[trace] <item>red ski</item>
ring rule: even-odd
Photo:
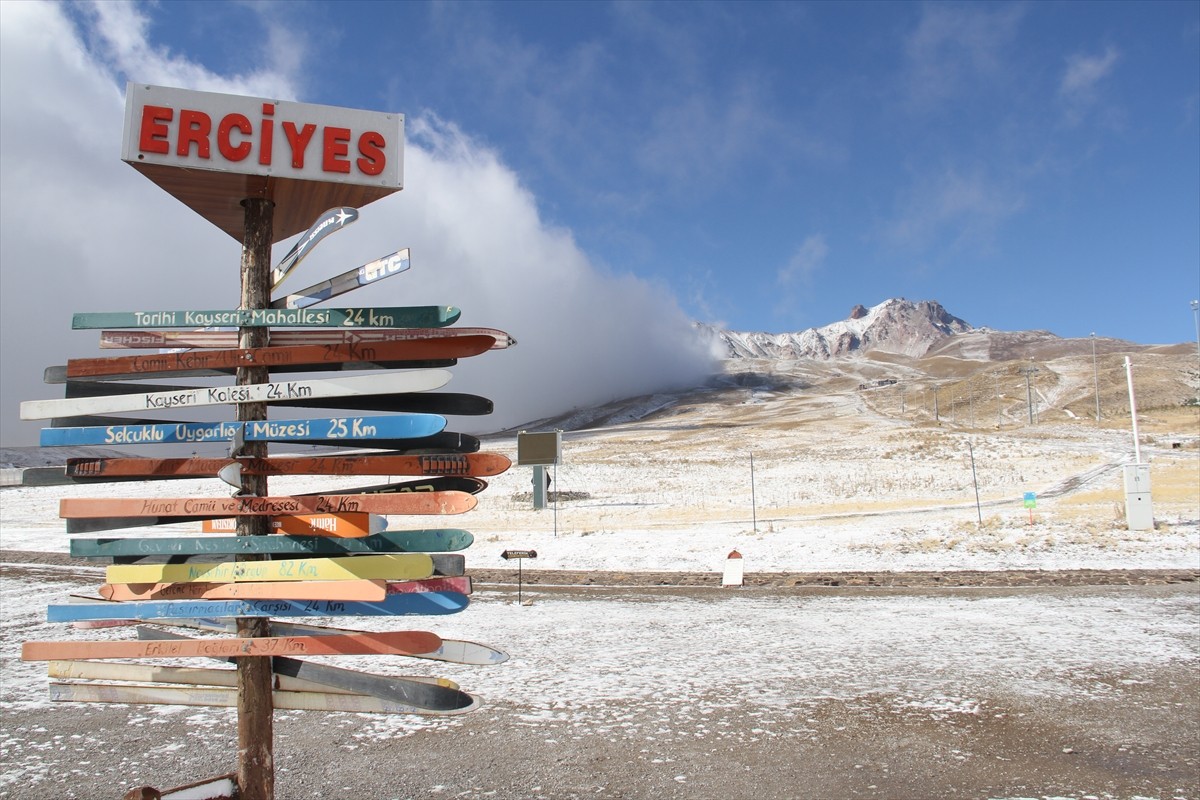
[[[95,358],[69,359],[66,366],[66,378],[134,376],[195,370],[229,370],[253,366],[282,367],[347,363],[371,364],[469,357],[485,352],[493,346],[495,339],[490,336],[477,335],[371,343],[353,343],[264,347]]]
[[[188,517],[200,515],[226,516],[247,515],[277,516],[282,515],[358,512],[389,514],[459,514],[471,510],[477,503],[475,496],[462,492],[449,492],[262,497],[132,498],[69,498],[60,500],[60,516],[64,518],[145,517]]]

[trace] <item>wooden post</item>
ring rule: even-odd
[[[270,657],[242,657],[237,659],[238,691],[238,758],[237,779],[241,800],[274,800],[272,666]],[[273,229],[273,202],[263,198],[243,199],[245,227],[240,273],[241,281],[241,308],[260,309],[270,307],[270,258]],[[239,516],[237,536],[268,535],[270,519],[265,516]],[[268,619],[264,618],[237,618],[238,637],[261,637],[270,635]],[[244,327],[239,330],[239,348],[268,346],[269,332],[267,327]],[[241,385],[269,382],[269,369],[261,366],[237,368],[236,384]],[[237,421],[267,420],[267,403],[237,404]],[[268,494],[267,475],[242,475],[242,492],[263,497]],[[245,442],[241,455],[257,458],[267,457],[267,442]],[[264,560],[263,554],[238,554],[237,561]]]

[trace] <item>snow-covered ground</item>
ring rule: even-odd
[[[660,411],[643,419],[563,434],[563,462],[552,469],[552,488],[567,498],[537,512],[532,508],[532,468],[518,466],[492,479],[472,513],[444,518],[392,517],[389,528],[458,527],[473,531],[477,542],[467,553],[469,566],[494,567],[504,549],[536,548],[539,558],[529,568],[634,571],[715,571],[734,548],[744,556],[746,571],[1075,569],[1200,568],[1200,430],[1185,416],[1142,436],[1142,459],[1150,463],[1155,529],[1131,532],[1125,522],[1122,465],[1133,461],[1131,434],[1117,426],[1096,427],[1089,422],[1056,422],[984,430],[959,428],[948,418],[955,411],[961,424],[968,420],[964,409],[944,409],[941,427],[914,420],[923,398],[913,393],[900,415],[898,397],[881,392],[816,392],[785,388],[742,389],[671,406],[663,397],[648,397],[644,407]],[[61,497],[150,497],[224,495],[230,490],[217,479],[0,489],[0,548],[64,552],[69,548],[56,505]],[[380,483],[381,476],[335,479],[305,476],[270,479],[271,495]],[[199,522],[116,532],[112,535],[175,536],[199,531]],[[514,436],[486,438],[483,449],[517,456]],[[1027,492],[1036,493],[1036,508],[1027,510],[1022,499]]]
[[[747,571],[1089,569],[1184,569],[1200,567],[1200,439],[1194,429],[1156,430],[1146,434],[1142,454],[1151,464],[1156,525],[1151,531],[1129,532],[1124,521],[1121,465],[1131,460],[1129,432],[1070,421],[985,431],[919,424],[880,410],[880,399],[855,392],[804,395],[794,390],[758,388],[691,405],[646,401],[662,411],[647,418],[564,435],[563,462],[553,470],[553,488],[572,497],[542,511],[531,509],[531,469],[519,466],[491,480],[476,510],[456,518],[390,518],[390,528],[462,527],[475,533],[467,568],[513,567],[499,557],[509,547],[539,551],[525,569],[719,572],[732,549],[743,554]],[[894,714],[938,718],[987,714],[998,703],[1037,703],[1039,698],[1109,698],[1166,670],[1200,663],[1200,601],[1194,591],[1128,594],[1116,586],[1071,592],[1032,589],[1016,592],[789,594],[713,589],[686,595],[650,589],[598,590],[586,598],[541,592],[531,606],[515,605],[507,590],[480,591],[466,613],[419,624],[444,636],[486,642],[513,653],[509,663],[488,669],[436,665],[435,671],[493,703],[501,698],[519,711],[503,722],[583,736],[635,732],[664,746],[673,737],[778,737],[804,734],[809,708],[829,700],[880,699]],[[58,567],[3,582],[0,707],[16,711],[46,706],[44,665],[18,661],[21,641],[82,636],[45,621],[45,605],[75,591],[94,592],[102,569]],[[229,490],[216,480],[0,489],[0,548],[65,553],[69,545],[56,506],[61,497],[222,495]],[[50,769],[23,733],[6,728],[0,738],[0,796],[14,796]],[[348,730],[358,742],[462,725],[462,721],[362,716]],[[233,711],[135,706],[130,715],[145,723],[185,719],[194,728],[229,729]],[[273,478],[271,495],[381,482],[367,479]],[[362,658],[353,667],[396,674],[420,670],[400,659]],[[196,533],[199,523],[115,532],[111,535],[168,536]],[[515,437],[487,438],[483,449],[516,455]],[[718,723],[734,710],[761,723],[748,730]],[[396,620],[353,619],[352,627],[396,628]],[[128,638],[128,629],[88,630],[86,638]],[[1026,491],[1038,494],[1032,516],[1021,500]]]

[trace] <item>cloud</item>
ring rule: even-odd
[[[234,94],[242,94],[294,101],[299,95],[298,77],[302,63],[302,37],[262,10],[266,4],[252,4],[249,8],[258,10],[254,17],[265,30],[266,47],[258,52],[266,62],[264,66],[244,74],[223,76],[182,56],[172,54],[168,48],[151,44],[148,40],[150,20],[135,4],[122,2],[102,2],[80,6],[81,20],[92,35],[92,55],[127,79],[158,85]]]
[[[1119,58],[1117,50],[1110,45],[1105,50],[1103,55],[1095,56],[1076,54],[1069,57],[1060,85],[1060,94],[1074,96],[1089,95],[1098,82],[1111,73]]]
[[[822,233],[808,235],[776,274],[777,293],[774,305],[774,313],[783,319],[794,320],[797,315],[797,309],[801,302],[801,293],[810,294],[814,283],[814,279],[825,266],[825,260],[830,250]]]
[[[787,264],[778,271],[777,280],[781,286],[806,285],[810,283],[814,275],[822,268],[829,249],[822,234],[815,234],[807,237],[792,255]]]
[[[4,380],[0,382],[0,441],[9,446],[34,442],[38,424],[18,422],[18,401],[62,395],[60,389],[40,383],[43,367],[97,353],[95,332],[71,332],[70,314],[77,311],[233,307],[237,305],[240,246],[119,160],[124,106],[118,72],[149,82],[283,99],[305,79],[277,62],[239,76],[222,76],[147,42],[145,20],[131,7],[94,6],[85,27],[90,49],[58,4],[0,3],[0,85],[5,103],[0,120],[0,222],[0,293]],[[520,345],[462,362],[448,390],[481,393],[496,401],[495,416],[453,426],[460,430],[494,429],[605,401],[702,381],[716,365],[668,290],[630,275],[597,270],[568,231],[545,223],[535,197],[494,151],[433,114],[408,118],[404,191],[362,208],[360,222],[325,241],[296,269],[295,286],[306,285],[406,246],[412,249],[413,270],[352,295],[360,305],[449,304],[464,309],[460,325],[506,328]],[[276,259],[292,243],[276,244]]]
[[[922,16],[917,26],[905,41],[905,89],[910,103],[920,109],[937,106],[965,92],[977,90],[976,84],[982,80],[994,81],[1004,75],[1008,48],[1015,39],[1025,11],[1021,5],[974,5],[958,6],[930,3],[922,6]]]
[[[1010,181],[997,179],[982,166],[962,167],[948,166],[919,178],[907,193],[897,199],[898,208],[892,220],[884,226],[883,237],[889,246],[913,250],[929,250],[948,255],[961,254],[964,250],[985,251],[992,249],[999,225],[1025,207],[1024,194]]]
[[[1116,48],[1109,45],[1101,55],[1073,54],[1066,59],[1066,65],[1059,86],[1059,95],[1063,103],[1064,118],[1068,126],[1078,126],[1101,101],[1100,85],[1112,73],[1121,57]],[[1119,116],[1110,110],[1102,115],[1109,124],[1119,123]]]

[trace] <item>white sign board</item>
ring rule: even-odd
[[[151,164],[279,178],[402,188],[403,115],[137,84],[128,84],[121,159],[134,164]]]

